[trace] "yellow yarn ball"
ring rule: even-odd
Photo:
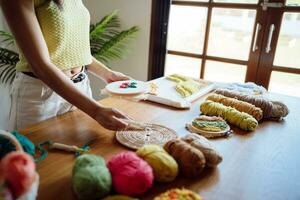
[[[137,150],[137,155],[143,159],[152,167],[154,172],[155,180],[161,182],[169,182],[174,180],[178,174],[178,165],[172,156],[171,156],[161,147],[157,145],[145,145]]]

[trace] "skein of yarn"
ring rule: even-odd
[[[144,145],[144,146],[138,149],[136,153],[140,157],[146,161],[152,168],[154,173],[155,180],[159,182],[170,182],[174,180],[178,174],[178,166],[176,162],[173,157],[172,157],[161,147],[157,145]]]
[[[196,148],[201,151],[204,155],[205,156],[206,164],[209,167],[215,167],[220,163],[221,163],[223,159],[221,155],[215,150],[209,140],[208,140],[204,137],[194,133],[192,133],[180,138],[184,141],[188,143],[192,146]]]
[[[239,111],[234,108],[225,106],[222,104],[208,100],[204,102],[200,105],[200,110],[203,114],[211,116],[219,116],[230,123],[244,130],[249,131],[254,131],[258,124],[257,120],[250,115],[246,113],[242,112]]]
[[[278,101],[271,101],[267,99],[263,98],[259,96],[252,96],[240,93],[235,91],[224,89],[219,89],[215,90],[215,93],[223,95],[229,97],[233,98],[250,103],[262,109],[263,113],[263,118],[275,118],[277,119],[288,116],[289,111],[288,107],[283,103]]]
[[[34,162],[33,158],[27,154],[23,152],[12,152],[8,154],[1,160],[0,167],[0,175],[8,184],[8,186],[14,197],[16,199],[29,191],[31,188],[36,179],[35,163]]]
[[[195,178],[199,176],[204,168],[206,163],[205,158],[202,152],[199,150],[193,147],[189,144],[180,139],[174,139],[169,141],[164,145],[164,149],[176,160],[179,166],[180,172],[181,173],[186,177],[191,178]]]
[[[114,189],[119,193],[123,195],[127,195],[132,196],[140,195],[144,193],[152,187],[153,182],[154,178],[153,171],[150,165],[145,161],[132,152],[123,152],[114,156],[110,159],[108,163],[108,167],[111,173]]]
[[[73,189],[76,195],[80,199],[90,199],[88,200],[98,199],[102,198],[109,194],[112,185],[111,176],[103,158],[95,155],[85,154],[77,157],[72,173],[72,183]]]
[[[220,94],[212,94],[207,97],[207,100],[210,100],[215,102],[222,103],[223,105],[232,107],[238,110],[238,111],[247,113],[254,117],[257,121],[261,120],[263,117],[263,112],[260,108],[253,105],[247,102],[241,101],[237,99],[229,97],[224,96]]]

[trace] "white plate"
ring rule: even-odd
[[[148,90],[149,85],[145,82],[134,80],[128,80],[126,81],[121,81],[113,82],[107,85],[106,86],[106,90],[111,93],[124,95],[133,94],[146,93]],[[136,83],[137,88],[121,88],[119,87],[123,84],[121,83],[126,83],[124,82],[129,82],[129,85],[132,82],[136,82],[137,84]]]

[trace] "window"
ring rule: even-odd
[[[151,70],[158,72],[153,78],[177,72],[189,74],[195,77],[216,81],[231,82],[237,82],[252,81],[267,88],[270,86],[270,91],[277,91],[286,92],[281,89],[288,82],[298,90],[300,67],[300,0],[285,0],[276,1],[276,6],[264,7],[256,0],[196,0],[192,1],[174,0],[169,2],[170,17],[165,19],[168,25],[168,34],[165,39],[166,46],[161,53],[165,55],[161,65],[156,65],[152,68],[158,68],[161,70]],[[272,0],[268,1],[272,4]]]

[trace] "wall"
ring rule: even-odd
[[[122,28],[128,28],[135,25],[140,27],[140,31],[138,36],[132,48],[132,50],[127,58],[122,60],[109,63],[109,66],[113,69],[127,74],[136,79],[142,80],[146,81],[148,73],[148,60],[150,37],[151,11],[151,0],[84,0],[85,5],[89,9],[91,16],[92,23],[98,22],[104,16],[110,13],[114,10],[119,10],[119,15],[121,22]],[[98,99],[100,98],[99,93],[100,89],[104,87],[103,82],[92,77],[91,78],[92,84],[92,88],[95,98]]]

